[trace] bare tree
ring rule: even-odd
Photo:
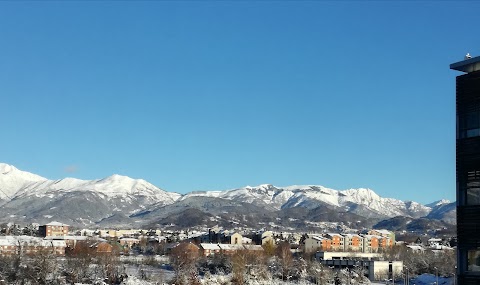
[[[261,246],[264,248],[264,251],[267,256],[273,256],[275,254],[276,248],[275,244],[274,244],[273,240],[270,240]]]
[[[248,254],[246,250],[239,250],[235,252],[235,254],[231,257],[232,271],[233,276],[232,279],[232,283],[235,284],[244,284],[245,280],[245,276],[248,263]]]
[[[337,273],[338,280],[340,281],[340,284],[351,284],[352,279],[352,275],[350,269],[346,268],[339,270]]]
[[[97,254],[94,245],[94,241],[87,240],[85,241],[77,242],[74,248],[68,249],[66,251],[66,261],[64,265],[63,270],[67,282],[72,283],[88,283],[92,281],[92,273],[91,266],[94,262],[94,260],[97,256]]]
[[[312,280],[315,284],[320,285],[324,285],[329,284],[333,282],[334,276],[334,272],[329,268],[316,261],[311,261],[308,267],[308,272],[311,277],[312,275]]]
[[[18,280],[19,282],[22,278],[19,275],[20,271],[21,257],[19,254],[14,254],[12,255],[1,255],[0,258],[0,279],[3,280],[9,284],[14,284],[14,282]]]
[[[173,283],[178,284],[176,285],[191,284],[197,280],[198,280],[198,271],[196,267],[196,263],[199,258],[199,250],[197,246],[191,243],[181,243],[172,250],[170,257],[170,261],[175,273]]]
[[[248,258],[248,278],[255,280],[272,280],[272,275],[269,269],[268,265],[268,261],[269,257],[262,251],[249,251],[247,256]]]
[[[292,267],[293,263],[293,255],[290,249],[290,244],[287,242],[282,242],[277,246],[276,251],[276,255],[279,259],[280,263],[281,276],[282,280],[286,280],[290,278],[290,271]]]
[[[30,284],[59,284],[60,274],[59,265],[57,261],[56,256],[53,245],[49,246],[42,244],[28,244],[29,249],[28,258],[24,258],[20,267],[20,271],[23,276],[28,280]]]

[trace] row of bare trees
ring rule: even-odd
[[[325,266],[309,257],[294,257],[287,242],[274,246],[268,245],[263,252],[242,250],[229,255],[217,255],[206,258],[200,255],[197,247],[192,244],[186,243],[181,244],[174,249],[170,256],[171,264],[175,273],[172,283],[179,284],[200,284],[199,274],[205,279],[220,275],[229,276],[228,282],[235,284],[252,284],[252,280],[262,280],[274,282],[277,280],[307,282],[315,284],[368,284],[369,280],[365,276],[365,270],[361,266],[337,271]],[[435,251],[428,250],[421,252],[413,251],[404,246],[395,246],[391,250],[384,252],[383,260],[400,260],[405,264],[403,276],[407,270],[410,277],[426,273],[437,273],[442,276],[448,277],[454,275],[455,265],[455,251]],[[397,277],[402,278],[401,274]]]
[[[403,261],[405,268],[404,270],[409,272],[407,273],[413,276],[426,273],[435,274],[446,277],[454,276],[456,268],[456,250],[440,250],[442,251],[426,249],[422,251],[414,251],[404,246],[395,246],[383,253],[385,260],[398,260]]]
[[[99,283],[118,284],[127,276],[124,274],[125,269],[119,261],[118,256],[111,254],[99,254],[87,244],[79,244],[69,255],[63,258],[59,258],[51,248],[43,248],[32,254],[19,254],[4,255],[0,256],[0,284],[29,284],[36,285],[51,284],[53,285],[82,283],[91,284]]]
[[[170,255],[170,261],[174,271],[174,277],[172,283],[179,285],[194,284],[201,284],[199,275],[203,275],[204,282],[218,278],[218,276],[228,276],[226,283],[239,284],[251,284],[260,281],[267,281],[274,284],[275,280],[294,281],[303,281],[315,284],[329,284],[334,281],[335,274],[333,270],[315,261],[311,261],[300,257],[294,257],[290,249],[290,245],[286,242],[273,247],[273,250],[268,249],[263,251],[239,250],[232,254],[227,255],[221,254],[206,258],[200,255],[198,249],[195,245],[188,243],[183,243],[173,249]]]
[[[241,250],[229,255],[220,254],[206,258],[201,255],[196,245],[189,243],[182,243],[173,249],[170,255],[170,263],[174,274],[171,282],[178,285],[187,284],[195,285],[208,283],[209,278],[226,277],[227,283],[240,284],[254,284],[260,280],[274,283],[279,280],[294,281],[323,285],[330,284],[358,284],[368,282],[364,277],[364,273],[360,267],[338,271],[334,271],[307,257],[294,257],[287,242],[274,246],[269,244],[263,251]],[[30,255],[15,254],[8,256],[0,256],[0,279],[6,284],[73,284],[77,283],[92,284],[104,282],[108,284],[119,284],[126,277],[124,264],[120,262],[118,255],[110,253],[99,253],[89,243],[80,243],[63,258],[58,258],[51,249],[47,248]],[[452,276],[455,268],[455,251],[435,252],[431,251],[419,252],[414,252],[404,247],[395,247],[384,253],[384,260],[400,260],[404,262],[405,268],[411,276],[427,273],[437,273],[442,276]]]

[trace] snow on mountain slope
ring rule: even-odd
[[[278,210],[282,208],[290,208],[299,206],[312,209],[323,204],[327,204],[336,207],[341,207],[347,210],[353,205],[361,205],[363,209],[385,216],[392,217],[402,215],[416,217],[427,215],[431,209],[416,202],[403,201],[391,198],[383,198],[370,189],[361,188],[344,190],[340,191],[316,185],[296,185],[284,187],[278,187],[268,184],[265,184],[254,187],[248,186],[241,188],[223,191],[214,191],[194,192],[185,195],[182,199],[193,196],[201,196],[214,197],[251,203],[261,203],[272,206]]]
[[[67,178],[56,180],[49,180],[40,176],[19,170],[11,165],[0,163],[0,202],[5,212],[0,214],[33,217],[51,215],[53,209],[60,205],[62,210],[68,209],[70,201],[86,201],[74,215],[82,218],[84,214],[90,222],[94,223],[119,213],[127,215],[143,212],[151,212],[158,208],[160,212],[165,205],[181,205],[183,201],[201,201],[203,197],[208,197],[208,203],[226,207],[218,211],[229,211],[233,206],[248,203],[256,207],[271,211],[281,210],[298,207],[306,208],[310,210],[327,208],[334,211],[347,212],[363,217],[376,219],[380,218],[400,216],[416,218],[427,216],[434,209],[438,209],[439,217],[454,218],[451,207],[442,207],[448,205],[448,201],[438,201],[426,206],[412,201],[403,201],[391,198],[383,198],[372,190],[364,188],[343,190],[336,190],[317,185],[296,185],[281,187],[265,184],[222,191],[197,191],[182,195],[177,193],[167,192],[142,179],[133,179],[129,177],[120,175],[113,175],[102,179],[90,180],[84,180],[73,178]],[[102,211],[95,212],[95,207],[102,207]],[[55,215],[62,215],[62,211],[58,210]],[[225,198],[223,202],[216,200]],[[225,200],[231,201],[225,205]]]
[[[427,218],[441,220],[451,224],[456,224],[456,202],[451,202],[447,200],[442,200],[435,202],[428,205],[434,205],[431,210],[427,217]]]
[[[14,196],[17,191],[31,184],[36,182],[47,181],[47,179],[43,177],[27,172],[19,170],[13,166],[4,163],[0,163],[0,200],[8,200]]]
[[[340,199],[342,205],[346,202],[352,202],[357,204],[364,205],[371,209],[391,217],[401,215],[405,215],[417,217],[425,215],[432,209],[415,202],[407,202],[391,198],[383,198],[370,189],[359,188],[361,189],[352,189],[340,191],[340,193],[345,195]]]
[[[186,194],[181,198],[183,200],[192,197],[212,197],[238,201],[242,202],[259,204],[271,206],[276,209],[280,209],[288,200],[288,199],[294,195],[292,191],[281,189],[269,184],[265,184],[254,187],[248,186],[241,188],[222,191],[197,191]]]
[[[24,197],[33,195],[39,197],[50,196],[68,192],[81,191],[88,191],[103,195],[107,199],[118,197],[140,196],[146,198],[146,202],[153,203],[162,202],[166,204],[174,203],[181,195],[177,193],[167,192],[142,179],[133,179],[129,177],[116,174],[103,179],[91,180],[82,180],[74,178],[67,178],[56,180],[50,180],[27,172],[21,171],[12,166],[5,164],[0,164],[0,197],[8,195],[9,198],[20,197]]]
[[[427,207],[434,208],[438,206],[444,205],[446,204],[450,204],[451,202],[451,201],[444,199],[440,200],[439,200],[426,205]]]

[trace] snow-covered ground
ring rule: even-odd
[[[412,285],[432,285],[437,284],[437,279],[435,275],[429,274],[422,274],[424,275],[417,276],[417,277],[410,280],[409,284]],[[441,285],[451,285],[455,284],[453,278],[450,278],[438,277],[438,284]],[[392,284],[390,280],[386,282],[372,282],[371,285],[379,285]],[[395,282],[396,285],[404,284],[404,280],[400,280]]]
[[[202,284],[208,285],[212,285],[231,284],[230,281],[231,276],[225,275],[213,275],[208,277],[201,279]],[[436,284],[436,276],[429,274],[424,274],[422,275],[410,280],[410,285],[432,285]],[[306,282],[284,282],[276,279],[274,280],[263,280],[265,281],[250,280],[248,284],[255,285],[269,285],[273,284],[284,285],[306,285],[312,283]],[[128,285],[156,285],[163,284],[165,285],[169,283],[160,283],[165,281],[158,282],[143,280],[135,276],[131,275],[127,280],[121,284]],[[438,281],[439,285],[454,285],[453,278],[448,278],[438,277]],[[392,284],[392,281],[388,281],[384,282],[372,282],[371,285],[388,285]],[[405,284],[403,280],[399,280],[394,283],[397,285]]]

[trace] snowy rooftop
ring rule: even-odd
[[[226,250],[240,250],[244,248],[240,245],[224,244],[219,244],[217,245],[221,248],[219,249]]]
[[[244,248],[248,250],[264,251],[262,250],[264,250],[262,246],[260,245],[244,245]]]
[[[134,238],[120,238],[121,241],[129,241],[138,242],[141,240]]]
[[[200,246],[202,248],[205,250],[220,250],[220,246],[219,248],[218,244],[201,243]]]
[[[316,236],[311,236],[311,238],[317,240],[322,241],[320,240],[324,240],[327,238],[323,238],[325,237],[314,235]]]
[[[61,240],[45,240],[41,238],[28,236],[0,236],[0,245],[5,246],[16,246],[20,244],[23,245],[28,245],[49,246],[64,247],[66,246],[65,241]]]
[[[407,247],[413,250],[418,250],[422,251],[426,250],[421,246],[417,245],[407,245]]]
[[[55,221],[51,222],[45,225],[50,226],[67,226],[69,225],[58,222]]]
[[[357,234],[341,234],[346,237],[351,238],[356,237],[361,238],[363,237]]]

